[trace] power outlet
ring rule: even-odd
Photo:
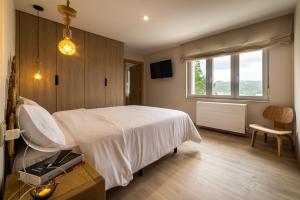
[[[4,144],[5,137],[6,131],[6,126],[5,122],[1,122],[0,127],[0,146],[1,148]]]

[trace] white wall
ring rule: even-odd
[[[5,111],[7,94],[7,86],[9,69],[10,63],[9,64],[10,58],[14,55],[15,49],[15,15],[14,0],[0,0],[0,123],[4,120]],[[0,184],[2,183],[3,175],[3,171],[4,161],[3,152],[4,154],[3,148],[0,148]]]
[[[294,92],[295,94],[295,98],[294,102],[295,102],[296,121],[296,125],[297,141],[296,139],[298,152],[298,160],[300,165],[300,150],[299,146],[300,142],[300,136],[299,132],[300,128],[300,1],[298,1],[298,2],[295,14],[295,26],[294,31],[295,29],[294,46],[294,82],[295,88]]]
[[[144,62],[145,60],[145,59],[144,55],[141,54],[125,46],[124,51],[124,58],[127,59],[133,60],[136,61]]]
[[[146,56],[146,72],[145,76],[146,82],[146,105],[178,109],[187,112],[195,122],[196,99],[186,99],[186,68],[185,64],[180,62],[180,51],[179,47],[159,52]],[[248,123],[269,123],[262,117],[262,113],[265,107],[270,104],[293,106],[293,44],[289,45],[273,47],[269,50],[270,94],[270,102],[266,103],[248,102]],[[150,75],[149,63],[170,58],[171,58],[173,63],[173,77],[169,79],[161,79],[151,80]]]

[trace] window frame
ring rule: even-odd
[[[219,99],[223,99],[244,100],[265,101],[269,101],[269,53],[267,49],[262,49],[263,55],[262,76],[263,74],[263,96],[240,96],[239,93],[239,54],[235,54],[231,55],[231,95],[212,95],[212,91],[213,59],[214,57],[208,59],[204,58],[199,58],[199,60],[205,59],[206,61],[206,95],[202,95],[192,94],[191,86],[192,84],[192,61],[186,61],[186,74],[187,72],[186,81],[186,97],[189,98]],[[258,51],[257,49],[252,51]],[[220,56],[215,56],[216,58]]]
[[[230,99],[234,98],[234,85],[232,79],[233,81],[234,72],[233,74],[234,70],[234,65],[233,63],[234,61],[232,56],[230,56],[230,64],[231,80],[231,85],[230,83],[231,89],[231,94],[229,95],[214,95],[212,94],[213,90],[213,58],[221,57],[223,56],[215,56],[215,57],[208,59],[211,60],[210,71],[211,72],[210,77],[210,86],[211,88],[209,92],[210,96],[210,98],[223,98]]]

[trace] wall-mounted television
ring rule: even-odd
[[[164,78],[172,77],[172,62],[170,58],[169,60],[159,61],[161,62],[151,63],[150,65],[151,75],[151,79],[155,79]]]

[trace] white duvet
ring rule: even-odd
[[[200,142],[201,138],[190,117],[184,112],[174,110],[142,106],[120,106],[115,107],[92,109],[82,109],[57,112],[53,114],[59,126],[66,135],[72,135],[76,143],[84,154],[90,164],[92,164],[98,172],[102,174],[106,182],[106,190],[116,186],[126,186],[133,178],[133,173],[157,160],[170,152],[185,141],[189,140]]]

